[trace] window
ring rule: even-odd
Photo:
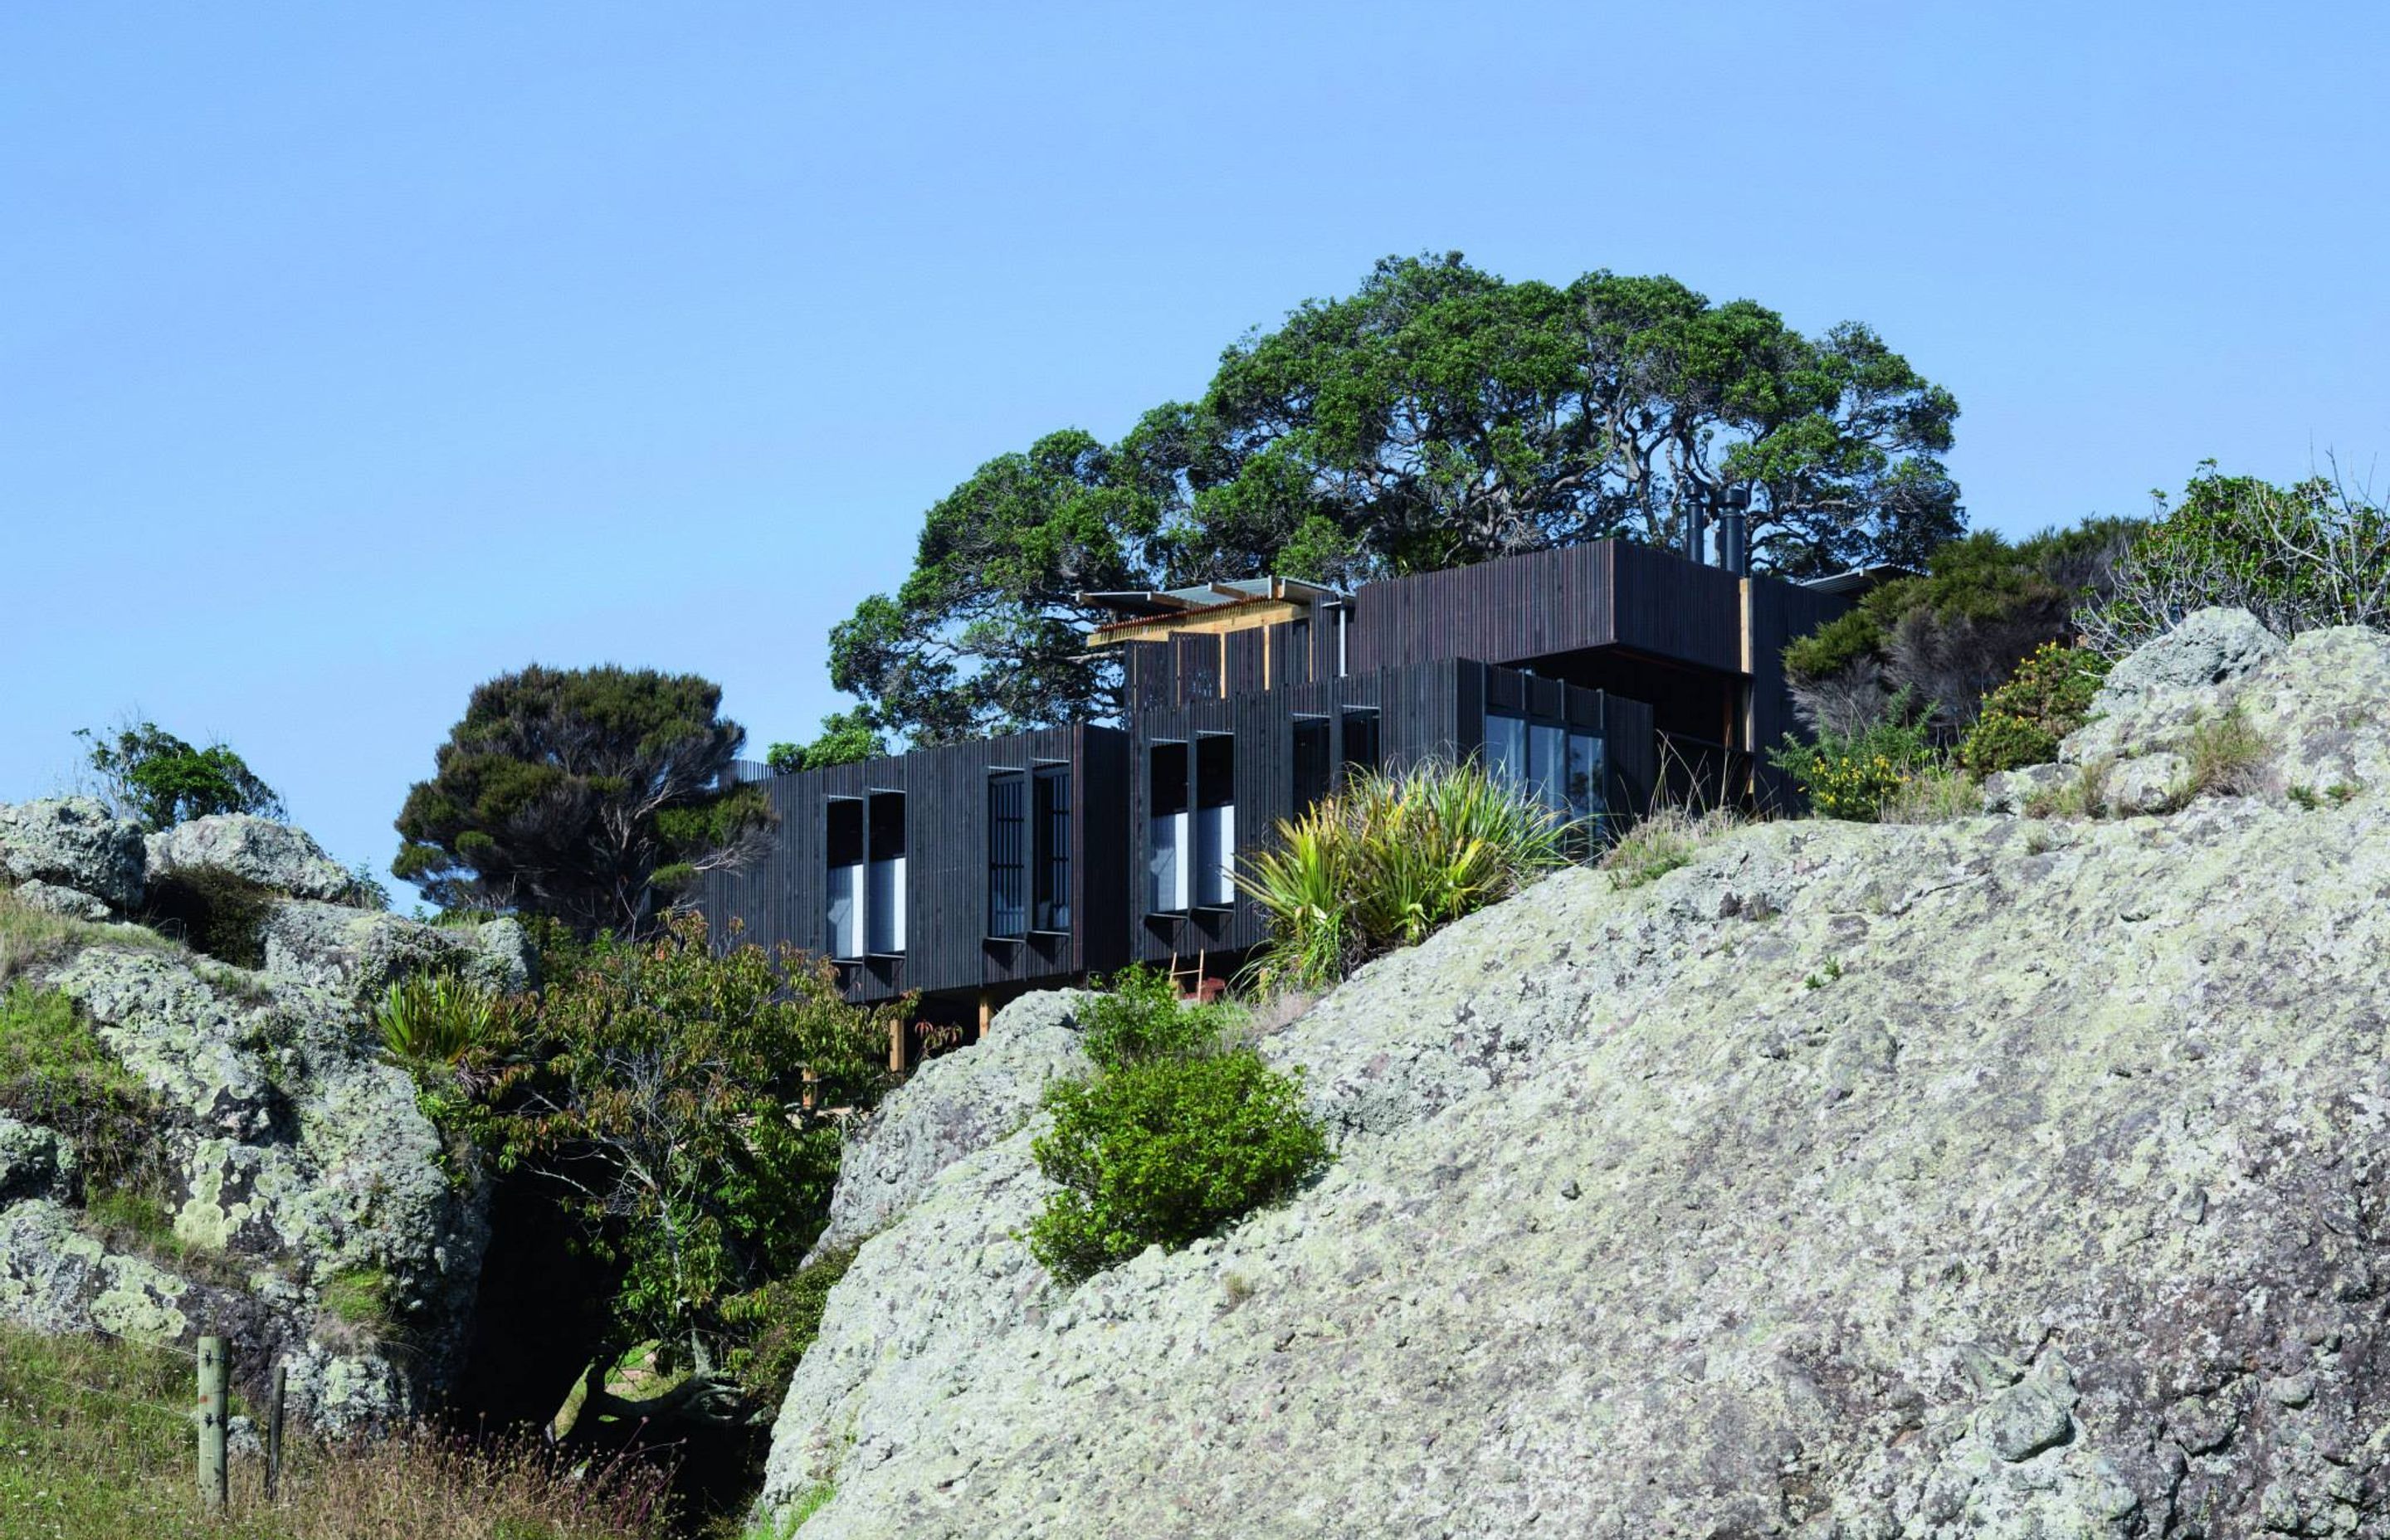
[[[1574,730],[1568,736],[1568,768],[1565,790],[1569,816],[1591,826],[1606,813],[1606,759],[1604,740],[1600,736]]]
[[[1325,717],[1298,717],[1293,720],[1291,731],[1291,809],[1299,815],[1329,794],[1330,776],[1330,721]]]
[[[1343,770],[1347,776],[1356,772],[1375,770],[1381,763],[1380,727],[1379,713],[1373,710],[1348,710],[1343,712]]]
[[[1196,867],[1191,902],[1198,906],[1223,907],[1232,905],[1235,897],[1233,876],[1235,856],[1234,738],[1225,733],[1199,737],[1196,751]]]
[[[826,804],[827,878],[824,947],[829,956],[838,958],[855,958],[864,956],[863,920],[865,906],[865,810],[862,799],[848,797],[830,798]]]
[[[1067,765],[1048,765],[1036,770],[1032,778],[1034,828],[1033,928],[1044,931],[1068,931],[1071,927],[1071,771]]]
[[[1027,930],[1029,841],[1026,779],[1022,773],[1015,771],[994,774],[988,783],[988,876],[987,934],[996,939],[1016,939],[1024,936]]]
[[[866,831],[863,933],[865,951],[874,955],[901,954],[906,948],[906,799],[901,792],[875,792],[868,798],[865,824]]]
[[[1484,763],[1487,772],[1495,779],[1511,787],[1523,787],[1529,779],[1527,725],[1523,718],[1488,712],[1484,726]]]
[[[1529,759],[1528,784],[1531,794],[1559,816],[1567,817],[1566,777],[1566,728],[1559,724],[1533,724],[1529,729]]]
[[[1154,743],[1149,751],[1148,781],[1149,836],[1148,909],[1152,912],[1183,912],[1190,906],[1191,854],[1189,836],[1189,753],[1186,743],[1174,741]]]

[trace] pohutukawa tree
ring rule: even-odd
[[[1452,255],[1381,260],[1352,296],[1302,304],[1278,327],[1230,346],[1201,397],[1155,407],[1115,445],[1070,430],[989,462],[928,512],[912,573],[895,594],[870,597],[831,633],[833,683],[861,698],[872,725],[927,743],[1119,712],[1117,667],[1084,654],[1081,590],[1168,586],[1269,572],[1347,584],[1609,536],[1674,545],[1696,511],[1714,517],[1732,489],[1749,493],[1754,565],[1795,577],[1883,561],[1914,565],[1964,526],[1956,486],[1942,467],[1958,405],[1866,327],[1851,322],[1809,338],[1753,301],[1715,303],[1673,279],[1590,273],[1565,286],[1506,281]]]
[[[736,782],[731,766],[744,742],[744,728],[719,715],[720,687],[701,677],[615,667],[561,670],[534,665],[477,687],[463,717],[435,753],[435,776],[412,787],[395,826],[404,840],[392,870],[445,907],[514,910],[552,918],[584,938],[604,931],[644,935],[675,892],[700,873],[752,859],[768,833],[771,817],[759,789]]]

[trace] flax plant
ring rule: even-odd
[[[1508,897],[1538,877],[1567,864],[1571,822],[1471,759],[1457,764],[1430,760],[1405,771],[1356,774],[1338,795],[1278,826],[1276,847],[1248,859],[1239,885],[1261,908],[1272,935],[1250,972],[1251,982],[1265,991],[1327,988],[1368,958],[1394,947],[1413,945],[1452,920]]]

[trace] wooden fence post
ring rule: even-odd
[[[223,1336],[210,1335],[199,1338],[197,1360],[199,1421],[199,1480],[202,1507],[209,1514],[222,1514],[226,1508],[228,1493],[226,1445],[226,1420],[228,1413],[229,1367],[228,1344]]]
[[[266,1443],[265,1495],[269,1504],[276,1501],[283,1459],[287,1380],[287,1363],[277,1360],[275,1367],[269,1408]]]

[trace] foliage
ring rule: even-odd
[[[2315,477],[2284,488],[2250,477],[2226,477],[2208,460],[2194,473],[2180,505],[2150,528],[2120,560],[2113,595],[2082,617],[2087,644],[2108,658],[2120,658],[2200,609],[2217,606],[2245,609],[2280,635],[2343,624],[2390,630],[2390,511],[2333,478]]]
[[[122,1065],[69,997],[19,982],[0,992],[0,1112],[50,1129],[68,1139],[78,1154],[86,1197],[96,1203],[120,1194],[124,1202],[154,1213],[173,1195],[179,1176],[160,1133],[165,1123],[165,1109],[141,1080]]]
[[[1239,1014],[1235,1007],[1218,1004],[1192,1004],[1182,1001],[1168,974],[1139,964],[1112,976],[1105,991],[1087,1002],[1080,1012],[1081,1042],[1091,1061],[1103,1070],[1115,1070],[1147,1062],[1202,1056],[1218,1048]]]
[[[1921,765],[1907,781],[1895,788],[1877,811],[1878,821],[1889,824],[1940,824],[1977,815],[1984,811],[1982,788],[1971,775],[1951,764],[1936,762]]]
[[[1033,1144],[1041,1173],[1060,1185],[1026,1233],[1033,1253],[1056,1277],[1073,1283],[1134,1256],[1150,1245],[1179,1249],[1250,1212],[1285,1198],[1329,1158],[1325,1134],[1303,1105],[1299,1081],[1271,1070],[1252,1048],[1228,1046],[1223,1033],[1228,1017],[1215,1007],[1185,1007],[1161,976],[1135,969],[1088,1016],[1088,1050],[1098,1068],[1092,1079],[1057,1082],[1045,1094],[1054,1127]]]
[[[849,1246],[830,1250],[789,1276],[726,1302],[722,1315],[736,1342],[724,1363],[757,1405],[777,1407],[800,1362],[818,1336],[829,1293],[851,1265],[860,1247]]]
[[[391,1323],[391,1278],[378,1268],[348,1268],[333,1275],[322,1286],[321,1296],[323,1306],[331,1315],[349,1326],[376,1331],[386,1330]]]
[[[238,753],[219,741],[199,749],[148,721],[123,724],[111,738],[91,729],[78,729],[75,736],[86,740],[88,760],[113,807],[154,831],[199,817],[239,812],[280,821],[288,816],[279,796],[252,772]]]
[[[1248,857],[1237,881],[1260,908],[1270,934],[1254,966],[1255,980],[1266,988],[1317,988],[1335,982],[1364,959],[1395,946],[1415,944],[1451,920],[1508,897],[1540,875],[1566,865],[1570,826],[1565,819],[1472,759],[1457,764],[1430,759],[1407,770],[1356,774],[1340,791],[1294,819],[1280,821],[1273,846]]]
[[[822,719],[820,735],[805,745],[776,741],[767,751],[766,763],[775,775],[785,775],[856,763],[889,752],[885,737],[871,722],[865,712],[858,710],[827,715]]]
[[[652,939],[634,944],[601,936],[572,973],[548,982],[538,1020],[545,1059],[515,1090],[514,1140],[504,1157],[556,1183],[600,1254],[624,1271],[613,1308],[621,1342],[662,1339],[665,1360],[712,1371],[726,1331],[725,1303],[795,1270],[822,1226],[842,1144],[829,1108],[873,1106],[889,1083],[884,1061],[889,1025],[911,1002],[874,1010],[844,1003],[832,967],[788,948],[773,954],[751,944],[716,952],[700,918],[670,918]]]
[[[702,871],[747,860],[768,828],[769,815],[759,789],[736,783],[730,768],[744,740],[743,728],[718,715],[720,687],[701,678],[615,667],[561,670],[534,665],[477,687],[463,717],[435,754],[435,776],[412,787],[395,825],[404,841],[392,869],[444,908],[488,907],[553,917],[585,938],[607,929],[637,935],[653,927],[660,894],[670,894]]]
[[[2046,531],[2012,545],[1995,532],[1980,531],[1935,548],[1918,575],[1893,578],[1867,592],[1853,609],[1787,647],[1783,658],[1796,703],[1811,728],[1847,735],[1887,713],[1893,696],[1906,689],[1944,737],[1971,726],[1982,699],[2041,644],[2071,638],[2076,608],[2107,590],[2112,566],[2137,527],[2126,520],[2090,519],[2070,529]]]
[[[469,1444],[418,1429],[334,1446],[294,1435],[288,1447],[281,1501],[270,1508],[263,1499],[261,1460],[234,1459],[229,1517],[203,1516],[192,1494],[191,1360],[180,1352],[110,1340],[43,1336],[0,1326],[0,1442],[11,1454],[0,1469],[0,1515],[10,1535],[65,1540],[665,1540],[673,1533],[662,1469],[635,1458],[575,1470],[531,1440]]]
[[[1677,804],[1660,807],[1630,827],[1604,853],[1599,865],[1609,873],[1614,889],[1625,890],[1641,886],[1691,863],[1705,843],[1746,821],[1741,813],[1730,807],[1698,810]]]
[[[1790,736],[1769,753],[1770,762],[1792,776],[1816,814],[1829,817],[1864,821],[1873,820],[1918,777],[1940,767],[1926,718],[1910,708],[1905,696],[1895,698],[1889,715],[1854,733],[1820,732],[1814,742],[1804,743]]]
[[[403,1063],[423,1062],[456,1068],[505,1051],[518,1037],[510,1003],[485,987],[446,973],[416,974],[391,983],[376,1011],[376,1024],[387,1052]]]
[[[1962,526],[1956,488],[1941,466],[1958,405],[1866,327],[1851,323],[1808,338],[1749,300],[1716,304],[1672,279],[1591,272],[1564,286],[1507,282],[1452,255],[1381,260],[1351,296],[1308,302],[1228,348],[1201,398],[1155,407],[1114,445],[1071,429],[990,461],[927,511],[912,572],[895,594],[870,597],[831,632],[832,682],[861,698],[869,722],[925,744],[1118,712],[1118,662],[1086,651],[1080,635],[1100,612],[1079,602],[1082,592],[1161,587],[1271,572],[1343,584],[1613,535],[1675,546],[1695,510],[1715,513],[1731,487],[1751,493],[1753,557],[1761,569],[1803,575],[1886,561],[1914,564]]]
[[[350,906],[378,912],[388,912],[392,905],[392,896],[388,888],[370,863],[360,861],[349,868],[350,885],[343,901]]]
[[[216,866],[186,866],[152,878],[147,888],[147,903],[151,922],[166,933],[178,937],[197,952],[238,968],[256,969],[263,964],[263,930],[277,897],[273,890],[235,871]]]
[[[2020,663],[2011,677],[1985,697],[1981,710],[1956,751],[1959,762],[1977,778],[2055,760],[2061,740],[2087,722],[2091,702],[2111,666],[2108,660],[2096,652],[2051,642],[2043,644]]]

